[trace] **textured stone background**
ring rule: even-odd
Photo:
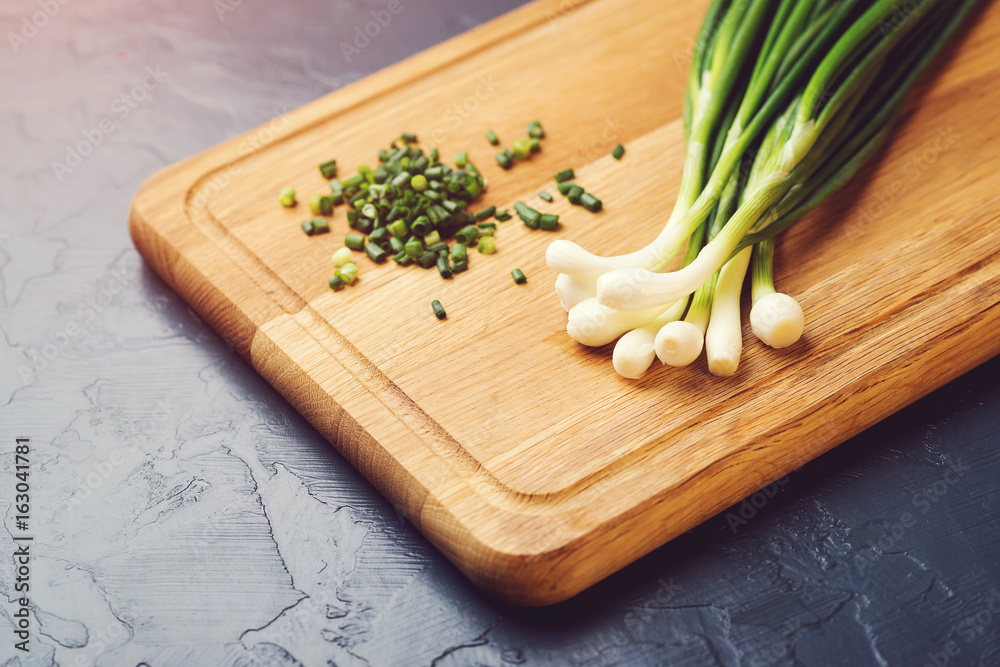
[[[1000,506],[996,486],[1000,471],[1000,360],[993,361],[794,473],[782,484],[730,509],[569,602],[542,610],[521,610],[495,603],[479,593],[380,497],[323,439],[144,266],[127,236],[126,219],[131,194],[153,172],[499,14],[519,1],[411,0],[372,45],[347,63],[338,46],[384,2],[312,0],[292,4],[254,0],[78,0],[62,6],[34,34],[23,26],[46,0],[13,0],[0,5],[0,278],[0,435],[4,453],[0,503],[8,516],[1,534],[0,665],[514,665],[523,663],[721,665],[1000,665]],[[32,438],[32,651],[26,655],[13,647],[12,447],[16,435]],[[106,120],[93,150],[63,171],[69,148],[94,137]]]

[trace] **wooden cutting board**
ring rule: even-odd
[[[505,600],[533,606],[563,600],[1000,352],[1000,150],[1000,3],[981,9],[915,91],[891,144],[852,184],[779,240],[776,283],[801,301],[808,331],[799,344],[778,353],[745,332],[743,364],[734,378],[714,378],[702,360],[685,370],[657,366],[641,381],[624,380],[611,369],[611,347],[587,350],[570,340],[543,253],[549,240],[566,237],[605,255],[634,250],[656,234],[674,200],[682,166],[681,103],[689,57],[707,0],[540,0],[153,175],[135,197],[129,221],[134,242],[145,260],[480,587]],[[434,272],[361,261],[361,282],[336,294],[327,289],[331,253],[343,244],[346,207],[336,210],[330,235],[307,237],[298,228],[306,207],[284,210],[276,202],[282,186],[295,186],[302,200],[327,188],[315,165],[335,156],[347,175],[405,129],[448,156],[465,149],[490,180],[482,206],[510,207],[517,198],[562,216],[563,229],[555,234],[529,230],[516,219],[499,225],[497,255],[471,257],[471,270],[447,282]],[[507,146],[536,118],[546,127],[543,152],[507,173],[498,168],[483,133],[493,127]],[[542,188],[555,192],[552,174],[569,166],[606,205],[601,214],[536,198]],[[438,322],[431,313],[432,298],[447,306],[448,320]],[[529,276],[527,285],[515,286],[508,273],[518,266]],[[620,163],[607,155],[619,141],[629,149]]]

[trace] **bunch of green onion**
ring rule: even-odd
[[[802,310],[794,298],[776,291],[773,279],[774,236],[798,220],[847,182],[886,140],[912,86],[977,0],[775,0],[713,0],[696,43],[684,104],[686,159],[677,202],[661,233],[646,247],[625,255],[601,258],[566,240],[555,240],[547,250],[547,263],[560,274],[555,284],[563,306],[569,313],[567,332],[583,345],[602,346],[618,339],[613,356],[614,369],[627,378],[641,378],[655,358],[674,366],[691,364],[705,348],[710,372],[723,376],[735,374],[742,350],[740,295],[748,268],[752,275],[751,330],[765,343],[778,349],[797,342],[805,325]],[[682,269],[663,273],[663,269],[683,253]]]

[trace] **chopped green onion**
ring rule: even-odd
[[[351,284],[358,275],[359,273],[359,268],[354,262],[347,262],[334,273],[342,278],[346,284]]]
[[[300,225],[305,234],[311,236],[315,234],[315,230],[314,229],[312,220],[304,220]]]
[[[467,261],[467,246],[464,244],[459,242],[454,244],[451,249],[451,258],[452,262]]]
[[[480,222],[494,216],[496,210],[495,206],[490,206],[483,209],[474,215],[477,222]]]
[[[520,139],[514,141],[512,145],[513,155],[516,160],[527,160],[531,152],[530,145],[530,141],[526,139]]]
[[[408,132],[403,132],[401,135],[401,139],[406,143],[417,143],[418,139],[414,133]]]
[[[577,185],[572,186],[566,194],[568,200],[575,205],[580,205],[582,197],[585,193],[584,189]]]
[[[419,257],[424,252],[425,248],[423,243],[418,237],[411,237],[404,245],[404,249],[407,255],[412,259]]]
[[[404,244],[403,240],[395,236],[390,236],[388,240],[391,252],[398,253],[404,251]]]
[[[444,308],[439,300],[433,300],[431,304],[434,315],[440,320],[444,320],[446,317],[446,312]]]
[[[498,211],[494,214],[494,218],[499,221],[502,222],[509,220],[512,216],[512,215],[508,210],[504,209],[505,210]]]
[[[496,251],[496,246],[494,238],[491,236],[483,236],[479,238],[477,249],[480,254],[494,254]]]
[[[315,215],[328,215],[332,214],[333,205],[331,197],[319,195],[314,195],[309,198],[308,203],[311,212]]]
[[[549,203],[553,203],[553,198],[551,194],[544,190],[539,193],[539,197],[545,201]]]
[[[406,254],[405,250],[400,250],[393,255],[392,258],[395,263],[401,266],[405,266],[411,263],[414,260]]]
[[[296,192],[294,188],[287,187],[282,190],[279,201],[283,207],[293,207],[296,203]]]
[[[516,284],[525,284],[527,281],[525,274],[519,269],[514,269],[511,273],[513,279]]]
[[[448,279],[452,277],[452,271],[447,259],[445,256],[438,256],[436,263],[438,271],[442,278]]]
[[[430,221],[427,216],[421,215],[415,219],[411,225],[411,230],[413,234],[420,236],[427,234],[431,230]]]
[[[368,239],[369,244],[373,244],[377,245],[383,249],[389,245],[389,239],[391,235],[386,227],[379,227],[371,232]]]
[[[364,249],[365,252],[371,260],[377,263],[383,263],[388,257],[388,252],[378,245],[374,243],[367,243]]]
[[[460,152],[456,154],[454,162],[456,167],[460,169],[464,168],[468,162],[468,152]]]
[[[404,219],[397,219],[388,225],[387,228],[394,237],[400,239],[407,237],[410,231]]]
[[[312,231],[307,233],[311,235],[314,234],[327,233],[330,231],[329,222],[326,218],[316,217],[309,221]]]
[[[612,152],[612,157],[617,160],[621,159],[625,152],[625,148],[621,143],[615,146]]]
[[[542,214],[538,222],[540,229],[550,231],[557,229],[559,224],[559,216],[554,214]]]
[[[571,180],[575,178],[575,171],[571,168],[562,171],[556,174],[555,177],[556,182],[560,183]]]
[[[539,139],[544,138],[545,134],[540,122],[534,121],[527,126],[527,130],[530,137]]]
[[[336,273],[333,277],[328,280],[328,284],[330,288],[335,291],[341,290],[346,284],[344,280],[338,275]]]
[[[503,152],[497,154],[495,158],[499,165],[505,170],[510,169],[512,165],[513,155],[510,151],[505,149]]]
[[[342,247],[332,254],[332,261],[336,266],[341,267],[351,262],[353,257],[352,250],[347,247]]]
[[[423,268],[429,268],[435,265],[439,256],[436,252],[427,250],[417,260],[418,264]]]
[[[335,205],[341,205],[345,200],[345,188],[343,183],[338,179],[334,179],[330,181],[332,203]]]
[[[345,246],[353,250],[363,250],[366,242],[366,238],[363,234],[353,233],[348,233],[345,237]]]
[[[586,192],[581,195],[579,203],[585,208],[592,212],[597,212],[601,210],[603,205],[601,201],[589,193]]]
[[[418,192],[422,192],[428,188],[428,181],[425,175],[421,174],[416,174],[418,175],[413,176],[410,182],[411,187]]]
[[[468,225],[459,230],[455,235],[455,240],[459,243],[466,245],[470,245],[476,242],[479,236],[479,229],[474,225]]]
[[[435,230],[423,236],[423,240],[426,245],[429,246],[441,241],[439,231]]]
[[[322,163],[319,165],[319,169],[324,179],[331,179],[337,175],[337,160],[333,159]]]
[[[575,181],[566,181],[559,183],[557,187],[560,194],[567,195],[572,188],[576,186]]]
[[[537,153],[541,151],[541,144],[538,138],[532,138],[529,140],[530,150],[531,153]]]
[[[454,263],[451,268],[453,274],[464,272],[468,269],[468,264],[467,260],[461,260]]]
[[[523,222],[529,227],[533,229],[537,229],[539,225],[539,221],[541,217],[541,213],[534,209],[528,206],[522,201],[517,201],[514,206],[516,212]]]
[[[438,242],[428,245],[426,249],[427,251],[438,252],[443,251],[441,250],[448,251],[449,247],[446,241],[439,241]]]
[[[499,144],[499,139],[494,131],[492,129],[487,131],[486,137],[490,144],[495,146]]]

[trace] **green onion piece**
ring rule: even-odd
[[[484,222],[476,225],[480,232],[484,230],[495,230],[497,225],[492,222]]]
[[[401,266],[405,266],[411,263],[414,260],[406,254],[405,250],[400,250],[394,254],[392,258],[395,263]]]
[[[505,210],[498,211],[494,214],[494,218],[499,221],[502,222],[509,220],[512,216],[508,210],[504,209]]]
[[[343,180],[343,184],[347,190],[355,189],[359,187],[365,181],[364,176],[359,174],[355,174]]]
[[[421,192],[427,189],[428,185],[428,181],[425,175],[421,174],[416,174],[418,175],[413,176],[410,182],[410,186],[417,192]]]
[[[370,219],[363,216],[359,216],[356,223],[354,228],[361,234],[369,234],[374,228],[374,222]]]
[[[332,254],[332,261],[337,267],[341,267],[351,262],[353,257],[351,249],[347,247],[342,247]]]
[[[559,216],[554,214],[542,214],[538,222],[539,228],[543,230],[552,231],[557,229],[559,224]]]
[[[341,205],[345,200],[345,188],[343,183],[338,179],[334,179],[330,182],[331,192],[331,197],[333,205]]]
[[[398,239],[402,239],[408,236],[409,230],[405,220],[401,219],[397,219],[388,225],[387,228],[394,237]]]
[[[407,132],[403,132],[400,138],[406,143],[417,143],[418,139],[414,133]]]
[[[389,243],[390,234],[387,228],[381,227],[372,231],[368,239],[368,244],[374,244],[384,249]]]
[[[461,260],[453,264],[451,268],[453,274],[454,274],[466,271],[468,268],[468,264],[467,260]]]
[[[308,203],[311,212],[315,215],[330,215],[332,212],[332,200],[330,197],[318,195],[314,195],[309,198]]]
[[[470,245],[476,242],[479,236],[479,229],[474,225],[468,225],[459,230],[455,235],[455,240],[459,243],[466,245]]]
[[[420,236],[427,234],[431,229],[431,225],[430,221],[426,215],[421,215],[414,220],[410,227],[413,234]]]
[[[439,252],[443,250],[446,251],[449,249],[448,243],[444,241],[438,241],[438,242],[428,245],[426,251]]]
[[[366,240],[364,234],[352,233],[348,233],[345,237],[345,246],[353,250],[361,250],[365,247]]]
[[[612,152],[612,157],[617,160],[620,160],[624,154],[625,150],[624,146],[621,143],[615,146]]]
[[[311,219],[312,234],[327,233],[330,231],[329,221],[325,218],[319,217]]]
[[[446,317],[446,312],[439,300],[433,300],[431,304],[434,315],[440,320],[444,320]]]
[[[328,285],[332,290],[337,291],[341,290],[346,284],[340,276],[335,274],[333,277],[328,280]]]
[[[494,254],[496,251],[495,239],[491,236],[484,236],[479,238],[477,249],[480,254]]]
[[[421,267],[426,269],[436,265],[438,257],[437,253],[432,251],[426,251],[416,260]]]
[[[541,151],[541,146],[540,142],[538,138],[532,138],[529,140],[530,150],[531,153],[537,153]]]
[[[359,175],[361,175],[364,180],[371,184],[375,182],[374,178],[374,174],[370,166],[364,164],[359,166],[357,170]]]
[[[411,237],[404,245],[404,249],[408,256],[412,259],[419,257],[424,251],[424,244],[418,237]]]
[[[468,152],[460,152],[456,154],[454,162],[456,167],[460,169],[465,167],[468,162]]]
[[[531,153],[530,146],[530,141],[526,139],[520,139],[514,141],[512,145],[513,155],[516,160],[527,160]]]
[[[294,188],[286,187],[281,192],[279,201],[283,207],[293,207],[296,203],[296,192]]]
[[[427,234],[423,236],[423,240],[425,244],[429,246],[440,241],[441,241],[440,234],[436,229]]]
[[[576,186],[575,182],[571,181],[565,181],[560,183],[559,183],[557,187],[560,194],[567,195],[572,188]]]
[[[476,221],[480,222],[494,216],[496,210],[495,206],[489,206],[475,214]]]
[[[525,274],[519,269],[514,269],[511,273],[513,279],[516,284],[525,284],[527,281]]]
[[[398,253],[404,251],[404,244],[403,240],[395,236],[389,236],[389,245],[390,251],[394,253]]]
[[[465,209],[465,204],[461,202],[452,200],[446,200],[441,203],[441,205],[448,213],[453,214]]]
[[[538,196],[545,201],[549,203],[553,203],[553,198],[551,194],[546,191],[541,191]]]
[[[436,261],[436,265],[439,273],[441,277],[447,279],[452,277],[452,271],[450,266],[446,257],[440,256]]]
[[[486,132],[486,137],[490,144],[495,146],[499,144],[499,139],[494,131],[491,129]]]
[[[589,193],[583,193],[580,198],[580,204],[585,208],[592,212],[597,212],[601,210],[603,205],[601,201]]]
[[[467,246],[461,243],[455,243],[451,249],[451,258],[452,262],[467,261]]]
[[[581,204],[581,199],[585,192],[583,188],[575,185],[567,191],[567,198],[572,204],[577,205]]]
[[[505,170],[510,169],[512,165],[513,156],[507,149],[501,153],[498,153],[495,158],[499,165]]]
[[[388,252],[378,245],[370,242],[365,246],[364,250],[365,252],[371,260],[377,263],[383,263],[388,257]]]
[[[335,159],[319,164],[319,169],[324,179],[331,179],[337,175],[337,161]]]
[[[522,201],[516,202],[514,207],[518,215],[529,228],[538,229],[541,213],[534,209],[528,206]]]
[[[371,203],[367,203],[362,207],[361,211],[364,216],[370,219],[375,219],[378,214],[376,207]]]
[[[539,139],[544,138],[545,134],[540,122],[534,121],[527,126],[527,130],[530,137]]]
[[[358,275],[359,273],[359,268],[354,262],[348,262],[341,267],[334,273],[337,275],[347,284],[351,284]]]
[[[407,171],[403,170],[391,180],[392,185],[398,188],[402,188],[410,182],[411,178],[411,174]]]
[[[555,177],[556,182],[560,183],[571,180],[575,178],[575,171],[571,168],[562,171],[556,174]]]
[[[315,234],[315,229],[314,231],[312,220],[304,220],[300,225],[305,234],[310,236]]]
[[[437,165],[428,168],[424,171],[424,175],[429,179],[435,179],[439,178],[444,175],[444,165]]]

